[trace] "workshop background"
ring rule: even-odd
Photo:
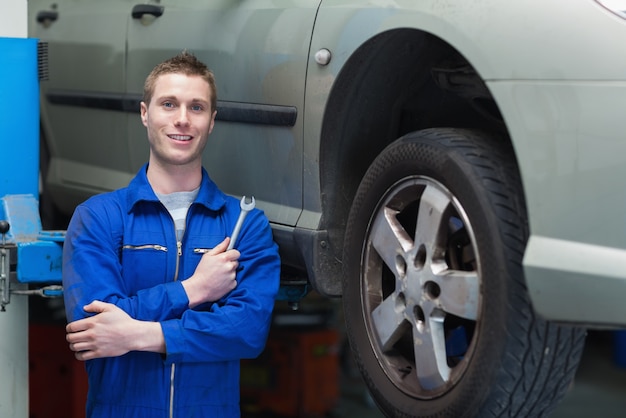
[[[345,417],[374,418],[383,416],[373,403],[351,359],[344,332],[340,300],[329,300],[313,293],[303,300],[298,311],[292,311],[288,305],[277,304],[273,327],[264,353],[257,359],[242,362],[242,408],[244,417]],[[30,298],[28,312],[28,398],[30,418],[79,418],[84,416],[84,405],[87,387],[84,364],[75,360],[65,341],[65,322],[62,300]],[[595,331],[589,333],[582,361],[573,385],[553,416],[558,418],[593,417],[623,417],[626,412],[626,331]],[[6,11],[9,6],[12,13],[0,14],[0,36],[25,36],[26,30],[15,17],[25,15],[26,1],[0,0],[0,6]],[[6,322],[10,315],[25,313],[23,304],[17,297],[10,307],[10,312],[0,313],[0,330],[6,329]],[[1,339],[6,343],[11,343],[5,334]],[[0,387],[5,391],[8,385],[5,381]]]

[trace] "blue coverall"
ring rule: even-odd
[[[246,216],[236,247],[241,253],[237,275],[237,287],[219,301],[189,309],[187,296],[180,282],[192,275],[203,253],[215,246],[231,234],[240,212],[239,200],[222,193],[204,170],[198,195],[188,212],[185,232],[181,242],[177,242],[173,220],[148,183],[146,164],[126,188],[92,197],[77,207],[68,228],[64,247],[63,280],[67,319],[72,321],[89,316],[82,308],[94,300],[113,303],[137,320],[154,321],[161,323],[167,353],[129,352],[124,356],[87,360],[88,383],[87,418],[154,417],[198,418],[239,417],[239,359],[257,357],[263,349],[268,335],[274,301],[279,286],[280,260],[268,221],[262,211],[255,209]]]

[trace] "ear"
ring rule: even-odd
[[[141,118],[143,125],[147,127],[148,118],[147,113],[148,109],[146,103],[142,101],[140,104],[140,110]]]
[[[216,110],[212,113],[210,122],[208,131],[209,135],[212,131],[214,126],[216,114],[217,114],[217,110]]]

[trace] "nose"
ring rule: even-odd
[[[189,120],[188,113],[186,107],[182,106],[181,106],[176,114],[175,123],[176,126],[185,126],[189,124]]]

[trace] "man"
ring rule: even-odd
[[[228,250],[229,238],[240,212],[239,201],[221,192],[202,167],[201,157],[214,123],[216,112],[216,92],[213,75],[203,63],[190,53],[184,52],[154,67],[145,84],[140,118],[147,129],[150,151],[148,162],[126,188],[93,197],[77,207],[68,228],[64,248],[63,279],[67,318],[67,340],[77,359],[86,361],[89,383],[86,417],[213,417],[239,417],[239,359],[257,357],[265,345],[279,282],[280,261],[267,219],[260,210],[253,210],[247,216],[234,249]]]

